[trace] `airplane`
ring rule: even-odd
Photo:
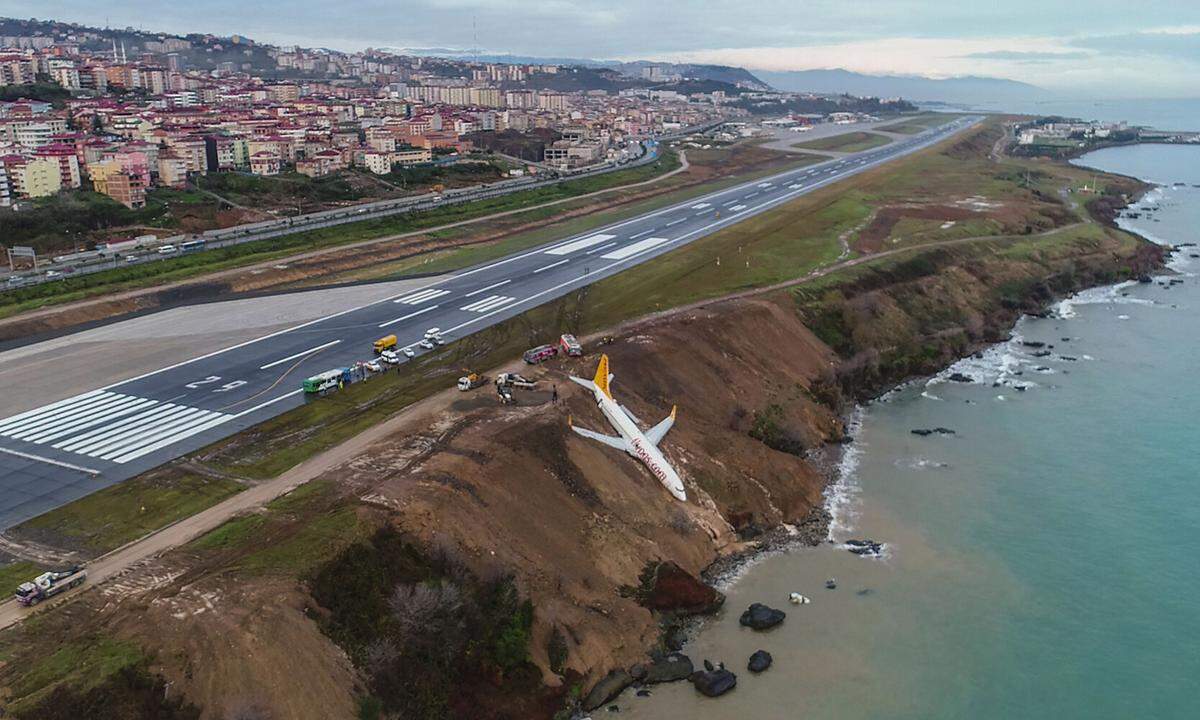
[[[639,420],[626,408],[615,401],[610,388],[613,376],[609,372],[609,363],[607,355],[602,355],[593,380],[588,380],[572,376],[570,379],[593,392],[599,408],[619,435],[610,436],[575,426],[569,417],[568,424],[574,432],[584,437],[595,440],[627,453],[641,461],[675,498],[685,502],[687,498],[681,478],[667,461],[657,445],[672,427],[676,417],[676,407],[672,408],[670,415],[649,430],[643,432],[639,427]]]

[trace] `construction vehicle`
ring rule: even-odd
[[[560,351],[571,357],[577,357],[582,356],[583,352],[582,346],[573,334],[564,334],[560,337],[559,346]]]
[[[528,379],[516,373],[500,373],[495,380],[496,389],[499,399],[502,404],[509,404],[514,401],[512,392],[514,388],[533,389],[536,387],[536,382]]]
[[[397,336],[393,334],[378,338],[373,344],[374,352],[378,354],[395,347],[397,344]]]
[[[20,605],[27,607],[33,606],[64,591],[81,585],[86,579],[88,573],[80,566],[73,566],[65,569],[49,571],[38,576],[33,581],[20,584],[15,593],[15,598]]]
[[[468,391],[482,386],[487,380],[486,376],[481,375],[473,372],[471,372],[466,375],[459,378],[457,386],[460,391]]]

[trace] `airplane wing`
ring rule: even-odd
[[[646,438],[653,444],[657,446],[662,439],[672,427],[676,417],[676,407],[673,407],[671,414],[645,433]]]
[[[629,449],[625,441],[619,437],[606,435],[571,425],[571,429],[578,434],[586,438],[593,439],[627,453]]]

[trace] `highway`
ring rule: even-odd
[[[962,118],[886,146],[731,187],[478,266],[393,297],[335,313],[229,347],[211,349],[191,359],[0,419],[0,530],[125,479],[307,402],[321,402],[320,397],[307,397],[299,387],[304,378],[373,357],[371,342],[387,334],[397,334],[401,346],[424,352],[417,344],[428,328],[438,327],[448,343],[782,204],[797,197],[922,148],[978,122],[978,118]]]

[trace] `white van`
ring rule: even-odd
[[[166,245],[160,246],[157,250],[158,253],[164,255],[168,254],[172,254],[176,252],[176,246],[168,244]]]
[[[425,331],[424,336],[425,339],[431,339],[439,335],[441,331],[439,327],[432,327]]]

